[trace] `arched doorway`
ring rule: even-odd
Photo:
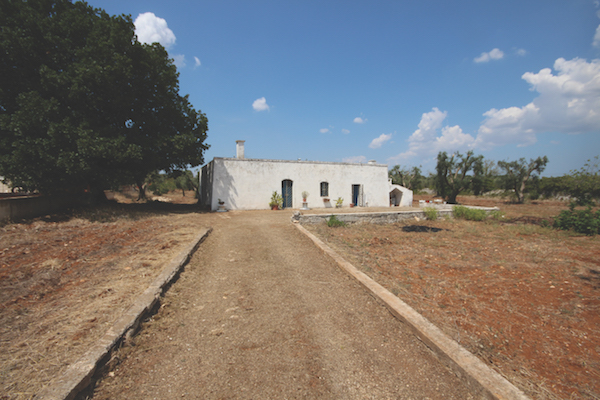
[[[289,180],[283,180],[282,183],[283,208],[291,208],[293,205],[293,198],[292,191],[293,181]]]

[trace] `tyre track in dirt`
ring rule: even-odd
[[[463,399],[476,398],[464,383],[439,363],[435,357],[412,333],[409,328],[396,319],[352,279],[344,273],[289,222],[290,212],[273,212],[253,211],[206,215],[214,232],[201,246],[177,281],[165,296],[161,310],[143,326],[139,335],[115,355],[113,370],[96,385],[94,399],[164,399],[183,398],[202,399],[302,398],[389,399]]]

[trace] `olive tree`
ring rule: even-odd
[[[435,185],[437,193],[445,199],[448,203],[455,204],[457,195],[461,192],[470,189],[475,176],[481,175],[483,167],[483,155],[475,156],[472,150],[463,155],[459,152],[449,155],[445,152],[439,152],[437,158]]]
[[[525,191],[528,180],[531,178],[532,174],[541,174],[545,168],[548,162],[547,156],[531,159],[528,163],[524,157],[516,161],[499,161],[498,165],[505,173],[505,189],[514,190],[515,198],[518,203],[523,203],[525,195]]]

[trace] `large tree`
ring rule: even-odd
[[[0,173],[15,186],[44,193],[79,192],[86,188],[97,192],[118,184],[134,182],[141,186],[150,171],[181,169],[203,163],[207,125],[206,116],[193,108],[186,97],[179,94],[178,73],[164,48],[160,44],[146,45],[137,41],[131,16],[111,16],[82,2],[72,3],[66,0],[3,0],[0,4],[0,78]]]
[[[541,174],[548,162],[547,156],[531,159],[528,163],[524,157],[516,161],[499,161],[498,165],[505,173],[505,189],[509,189],[514,190],[515,198],[518,203],[523,203],[525,195],[525,190],[527,182],[534,173]]]
[[[414,191],[421,189],[422,185],[423,178],[420,167],[402,167],[399,165],[395,165],[388,173],[389,178],[392,179],[392,183],[400,185]]]
[[[437,193],[444,198],[447,202],[452,204],[456,203],[456,197],[461,192],[470,189],[475,176],[481,175],[483,170],[483,156],[474,156],[473,151],[469,151],[464,155],[458,152],[449,156],[446,152],[438,152],[436,170],[437,174],[435,179]]]

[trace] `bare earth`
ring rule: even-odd
[[[116,354],[105,377],[94,390],[97,399],[243,398],[475,398],[459,380],[447,371],[411,333],[325,257],[288,221],[292,211],[201,213],[192,205],[133,205],[66,216],[51,216],[0,227],[0,400],[30,399],[59,375],[94,343],[200,229],[211,226],[215,229],[167,294],[158,313],[144,325],[138,336]],[[381,283],[535,399],[600,398],[600,294],[600,238],[557,232],[539,225],[567,207],[564,203],[546,201],[517,206],[493,199],[459,198],[463,202],[488,206],[499,205],[507,219],[496,223],[457,221],[418,221],[388,225],[354,225],[344,228],[311,227],[313,231],[355,265]],[[445,229],[437,232],[403,232],[403,227],[414,224]],[[162,198],[179,203],[194,202],[179,195]],[[341,212],[366,211],[346,208]]]
[[[425,346],[356,283],[342,272],[290,223],[291,211],[251,211],[205,215],[214,230],[164,298],[163,309],[143,326],[133,345],[121,349],[114,363],[119,365],[95,388],[94,399],[153,399],[191,398],[198,399],[315,398],[381,399],[390,398],[419,399],[467,399],[473,397],[460,380],[440,364]]]
[[[160,273],[164,267],[197,233],[201,223],[200,214],[189,208],[182,210],[172,207],[167,211],[153,211],[143,206],[125,212],[119,207],[68,216],[51,216],[0,227],[0,399],[30,399],[86,352],[89,346],[105,334],[107,330]]]
[[[498,199],[459,197],[461,203],[485,206],[499,206],[507,215],[498,221],[477,222],[457,220],[415,221],[385,225],[358,224],[334,229],[322,225],[306,226],[357,267],[414,308],[453,338],[534,399],[600,399],[600,237],[589,237],[556,230],[542,226],[568,206],[563,202],[541,201],[520,205],[511,204]],[[405,231],[410,225],[436,229],[431,231]]]

